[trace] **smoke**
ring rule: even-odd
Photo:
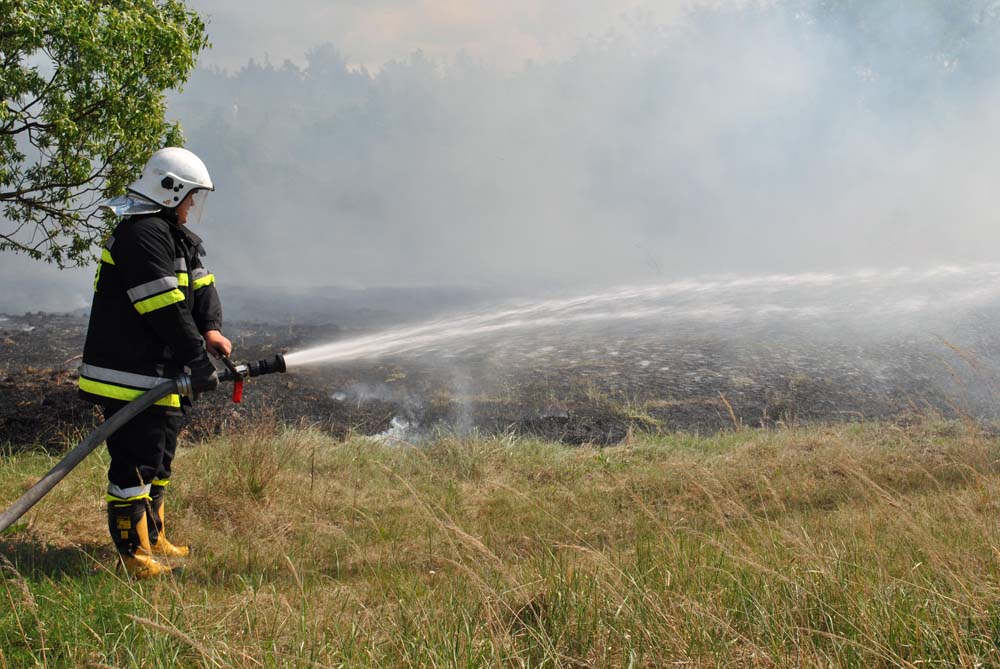
[[[203,59],[211,64],[235,70],[246,64],[248,56],[267,56],[276,63],[290,60],[300,65],[306,63],[302,46],[331,42],[350,55],[352,62],[376,70],[390,60],[418,51],[437,57],[450,57],[461,50],[508,68],[518,67],[524,60],[544,60],[573,54],[582,36],[605,33],[614,26],[619,26],[630,16],[643,15],[666,21],[680,14],[685,0],[508,0],[502,3],[447,0],[368,0],[364,2],[330,2],[326,0],[297,0],[279,5],[261,5],[249,13],[241,0],[189,0],[189,4],[209,19],[213,49]]]
[[[334,4],[305,0],[282,4],[281,16],[250,13],[229,0],[198,0],[193,7],[207,11],[218,52],[205,59],[230,68],[202,67],[171,103],[171,115],[183,121],[190,147],[206,160],[217,186],[201,228],[220,286],[316,287],[459,286],[522,294],[538,289],[583,290],[717,273],[798,272],[993,262],[1000,232],[992,196],[1000,127],[996,66],[1000,27],[995,0],[958,3],[826,0],[696,3],[683,13],[674,2],[513,3],[506,14],[477,5],[420,1]],[[30,287],[16,305],[77,304],[88,301],[90,270],[79,275],[79,289],[50,284],[43,269],[23,271],[7,259],[2,274]],[[240,60],[240,54],[268,52],[292,59],[279,63]]]
[[[459,53],[448,59],[415,54],[374,71],[356,67],[333,45],[307,50],[305,65],[252,63],[237,71],[201,70],[171,108],[186,123],[190,147],[204,156],[218,185],[203,232],[215,254],[209,261],[230,282],[266,285],[444,285],[578,288],[716,272],[803,271],[991,261],[1000,235],[991,195],[998,140],[996,50],[1000,22],[988,3],[790,1],[693,10],[668,28],[642,15],[614,33],[580,42],[571,56],[532,62],[512,71]]]
[[[5,288],[0,295],[0,313],[15,314],[40,311],[53,312],[69,312],[88,309],[93,292],[94,268],[79,268],[60,270],[54,265],[44,264],[23,256],[6,253],[0,256],[0,284]]]

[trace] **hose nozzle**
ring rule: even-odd
[[[247,364],[249,377],[254,377],[274,373],[283,373],[287,370],[284,358],[282,354],[275,354],[272,358],[260,360],[253,362]]]
[[[286,364],[282,354],[276,354],[271,358],[269,358],[247,363],[234,363],[227,358],[221,359],[227,368],[220,373],[220,380],[224,382],[232,381],[239,382],[245,379],[280,372],[286,372]]]

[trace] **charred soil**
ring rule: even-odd
[[[982,414],[984,382],[969,384],[954,380],[964,364],[959,354],[944,347],[930,355],[927,343],[885,340],[866,344],[819,341],[786,332],[718,333],[676,332],[667,337],[656,331],[636,332],[596,331],[578,334],[571,342],[555,337],[530,337],[468,351],[437,351],[423,356],[310,368],[248,381],[242,404],[231,403],[227,389],[199,399],[191,413],[187,437],[197,439],[257,421],[313,426],[340,438],[354,433],[415,442],[440,432],[529,434],[569,444],[615,444],[635,430],[709,432],[746,426],[870,419],[905,420],[909,414],[932,412],[948,417]],[[100,421],[99,411],[76,397],[76,372],[87,324],[84,316],[36,313],[0,319],[0,441],[16,449],[38,445],[57,450],[71,445]],[[228,326],[237,359],[250,360],[352,334],[331,325],[262,324],[242,322]]]

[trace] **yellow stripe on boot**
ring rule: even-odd
[[[165,536],[164,510],[165,504],[163,497],[164,489],[170,480],[154,480],[151,501],[152,511],[154,515],[153,522],[157,524],[157,532],[156,541],[150,543],[153,554],[171,557],[187,557],[190,551],[188,546],[178,546],[171,543]]]

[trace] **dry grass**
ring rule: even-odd
[[[0,543],[15,568],[0,567],[0,666],[225,667],[659,667],[1000,666],[999,442],[971,425],[928,421],[911,427],[877,424],[730,432],[713,437],[633,435],[626,444],[608,449],[572,448],[509,437],[466,440],[448,437],[420,447],[385,446],[360,438],[338,443],[310,430],[257,429],[181,449],[169,500],[172,540],[191,542],[195,552],[182,576],[157,583],[129,583],[110,567],[101,502],[104,456],[94,456],[32,512],[30,527]],[[52,462],[43,455],[0,458],[0,490],[5,504]]]

